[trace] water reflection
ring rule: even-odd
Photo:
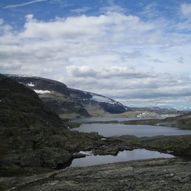
[[[191,130],[183,130],[175,128],[169,127],[160,126],[142,125],[127,125],[123,124],[105,123],[107,124],[101,123],[94,123],[90,124],[83,124],[78,128],[76,128],[72,129],[81,132],[85,132],[89,133],[92,132],[96,132],[105,137],[117,136],[126,135],[133,135],[139,137],[149,137],[163,135],[167,136],[178,135],[189,135],[191,134]]]
[[[134,160],[155,159],[153,158],[173,158],[174,156],[170,154],[166,154],[155,151],[151,151],[144,149],[135,149],[131,151],[127,150],[119,152],[117,156],[107,155],[93,155],[89,156],[89,155],[83,158],[74,159],[72,162],[71,167],[83,167],[96,165],[112,163],[123,162]]]

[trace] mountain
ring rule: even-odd
[[[41,168],[39,167],[56,168],[61,163],[69,162],[72,156],[70,152],[65,149],[65,143],[69,134],[66,125],[57,115],[46,107],[35,92],[19,83],[0,74],[0,174],[11,174],[17,172],[24,171],[25,168]]]
[[[69,88],[64,84],[60,82],[53,80],[37,77],[16,76],[12,75],[8,75],[8,76],[22,84],[30,88],[36,92],[44,103],[48,106],[54,111],[62,118],[72,118],[79,117],[84,116],[82,117],[97,116],[104,114],[102,113],[107,113],[116,114],[125,112],[131,109],[122,104],[110,98],[97,94],[89,92]]]
[[[98,94],[85,91],[78,90],[70,88],[69,89],[71,97],[81,103],[85,108],[91,115],[95,115],[96,113],[95,114],[96,110],[98,113],[97,113],[99,116],[99,113],[102,109],[102,112],[106,112],[112,114],[118,114],[123,113],[127,111],[130,111],[130,108],[127,107],[122,104],[121,103],[114,100],[105,96]]]

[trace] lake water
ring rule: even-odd
[[[130,161],[135,160],[153,159],[156,158],[174,158],[174,156],[169,154],[166,154],[155,151],[151,151],[144,149],[135,149],[131,151],[127,150],[119,152],[117,156],[107,155],[93,155],[87,156],[83,158],[78,158],[73,160],[71,165],[69,166],[72,167],[83,167],[97,165],[113,163]]]
[[[87,118],[82,118],[73,120],[73,122],[86,123],[90,123],[105,122],[112,122],[110,123],[115,122],[125,122],[135,120],[151,119],[153,118],[123,118],[115,117],[117,118],[113,117],[115,118],[107,117],[89,117]]]
[[[153,117],[149,117],[151,118],[147,117],[142,118],[137,117],[131,118],[133,117],[129,118],[131,117],[128,118],[124,117],[86,117],[72,120],[72,122],[85,123],[92,123],[107,122],[126,122],[134,120],[139,121],[139,120],[154,119],[163,119],[167,117],[173,117],[178,116],[174,114],[170,114],[168,115],[164,115],[157,117],[159,118]]]
[[[191,135],[191,130],[183,130],[175,128],[169,127],[160,126],[142,125],[129,125],[113,123],[105,123],[107,124],[101,123],[93,123],[89,124],[83,124],[78,128],[71,129],[81,132],[86,132],[88,133],[92,132],[96,132],[105,137],[117,136],[128,135],[133,135],[139,137],[149,137],[163,135],[167,136],[178,135]]]

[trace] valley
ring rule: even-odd
[[[0,191],[191,191],[191,53],[191,0],[141,0],[137,1],[133,0],[0,0]]]
[[[190,181],[191,159],[191,145],[190,114],[174,110],[166,110],[155,108],[132,108],[124,105],[110,98],[97,94],[69,88],[62,83],[47,79],[34,77],[8,76],[0,75],[0,167],[0,190],[22,190],[30,191],[37,190],[49,190],[53,191],[62,190],[108,190],[125,190],[129,189],[136,190],[155,190],[163,188],[167,190],[171,188],[178,191],[182,186],[188,191],[191,187]],[[158,185],[156,180],[160,180]],[[176,183],[172,187],[172,182]],[[83,180],[86,179],[86,184]]]

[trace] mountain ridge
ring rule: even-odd
[[[37,93],[43,102],[59,114],[61,118],[79,117],[89,117],[92,115],[92,111],[97,111],[99,115],[99,113],[104,113],[104,112],[114,114],[122,113],[131,109],[128,107],[112,99],[102,95],[90,92],[80,90],[67,87],[64,83],[44,78],[31,76],[29,77],[16,75],[12,75],[8,74],[9,77],[28,87]],[[92,99],[96,96],[97,99]]]

